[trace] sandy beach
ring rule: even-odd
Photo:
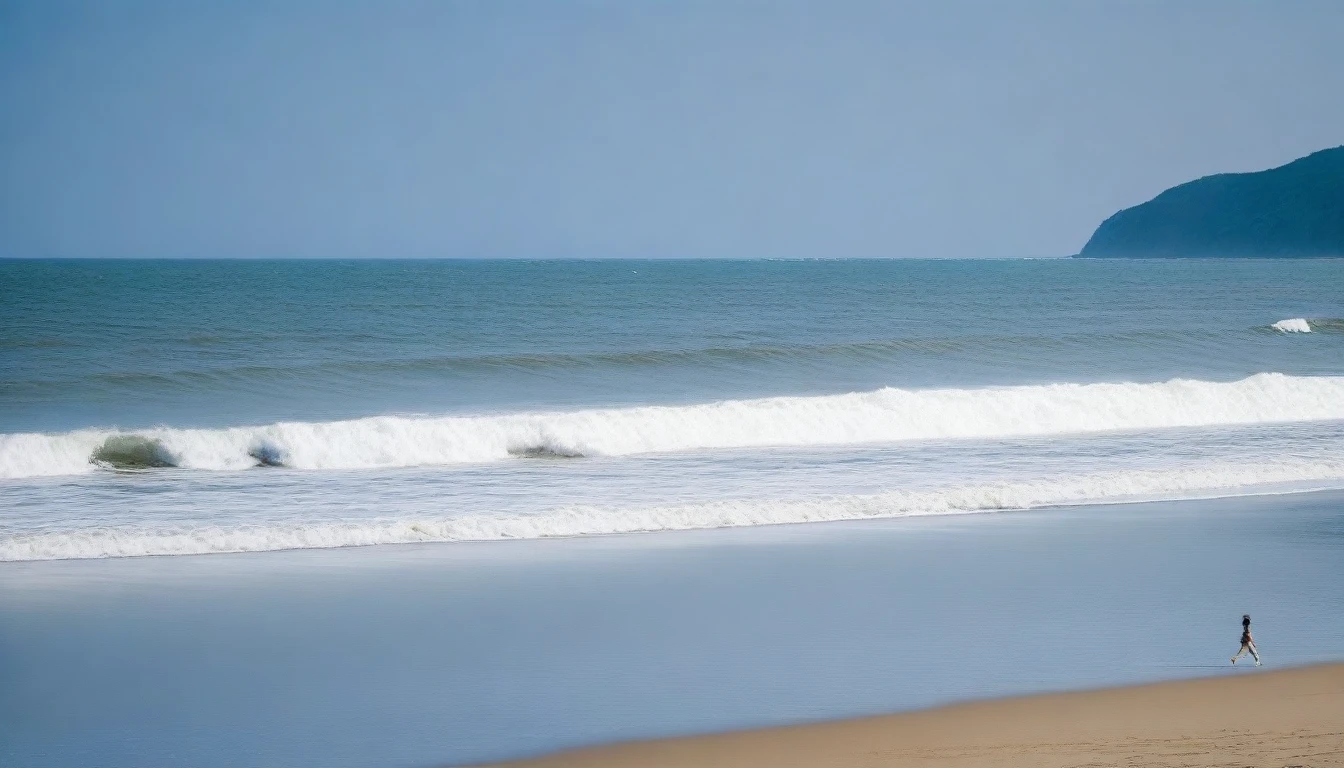
[[[1029,766],[1042,768],[1123,765],[1204,767],[1223,766],[1275,766],[1311,768],[1344,765],[1344,663],[1269,672],[1258,671],[1232,677],[1171,682],[1086,692],[1043,695],[972,703],[898,715],[688,738],[659,740],[572,751],[538,759],[504,764],[521,768],[640,766],[647,768],[679,768],[683,766],[907,766]]]

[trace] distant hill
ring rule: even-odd
[[[1119,211],[1101,224],[1080,252],[1079,257],[1299,257],[1344,256],[1344,146],[1317,152],[1282,166],[1260,172],[1219,174],[1202,178],[1166,190],[1149,202]]]

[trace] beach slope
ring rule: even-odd
[[[522,768],[736,766],[845,766],[1037,766],[1044,767],[1122,765],[1207,767],[1218,766],[1344,766],[1344,663],[1271,672],[1251,671],[1222,677],[1075,693],[1054,694],[963,704],[919,712],[828,723],[590,748],[507,765]]]

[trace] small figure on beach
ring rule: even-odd
[[[1239,658],[1248,653],[1254,658],[1256,666],[1261,666],[1261,661],[1250,630],[1250,624],[1251,622],[1249,614],[1244,614],[1242,620],[1243,630],[1240,641],[1240,650],[1231,658],[1231,662],[1234,666]]]

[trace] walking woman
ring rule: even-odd
[[[1240,641],[1240,648],[1236,655],[1231,658],[1231,663],[1236,665],[1237,659],[1248,653],[1254,658],[1256,666],[1261,666],[1261,661],[1250,630],[1250,616],[1247,614],[1243,616],[1242,622],[1243,630]]]

